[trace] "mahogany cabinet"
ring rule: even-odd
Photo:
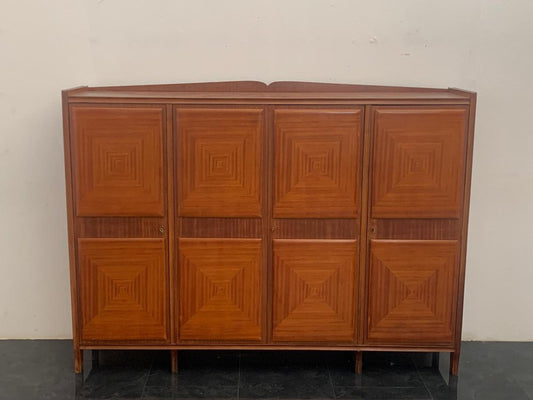
[[[83,87],[63,91],[64,133],[75,368],[80,373],[84,349],[170,349],[173,370],[177,369],[178,349],[260,349],[283,350],[306,349],[353,351],[356,356],[356,371],[361,372],[362,351],[419,351],[451,353],[451,372],[457,375],[460,346],[467,229],[476,94],[459,90],[284,82],[225,82],[93,88]]]

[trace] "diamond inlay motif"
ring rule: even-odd
[[[263,109],[190,109],[176,109],[178,125],[179,151],[179,213],[183,216],[205,216],[218,217],[261,216],[262,186]]]
[[[73,166],[76,179],[75,191],[76,211],[78,216],[164,216],[163,178],[163,155],[162,151],[163,133],[163,110],[159,108],[129,108],[73,106],[71,112],[71,122],[73,154]]]
[[[275,190],[274,218],[294,217],[298,218],[313,217],[327,218],[332,217],[353,217],[357,215],[356,192],[360,159],[360,145],[361,113],[360,109],[318,109],[296,110],[275,110],[275,128],[276,132],[275,149]]]
[[[355,316],[354,301],[355,279],[356,241],[352,240],[274,240],[274,316],[273,339],[280,342],[287,341],[308,341],[353,342],[355,329]]]
[[[96,239],[80,238],[78,242],[80,277],[84,285],[80,285],[82,318],[82,342],[94,340],[156,340],[164,343],[168,337],[167,326],[167,305],[168,299],[166,283],[165,243],[163,239]]]
[[[455,305],[455,292],[458,243],[454,240],[430,241],[400,241],[372,240],[371,251],[369,287],[369,322],[367,338],[369,343],[407,343],[411,342],[442,343],[452,342],[453,336],[452,328]]]
[[[372,218],[457,218],[461,205],[464,174],[465,142],[467,114],[465,108],[408,108],[380,107],[374,110],[374,137],[372,171]]]
[[[179,239],[180,263],[180,289],[181,299],[179,336],[183,340],[245,340],[258,341],[262,339],[261,257],[261,239]]]

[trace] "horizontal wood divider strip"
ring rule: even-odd
[[[223,238],[227,237],[242,238],[262,238],[262,218],[212,218],[190,217],[181,217],[181,237],[216,237]]]
[[[78,217],[76,220],[76,229],[78,233],[78,237],[106,238],[107,237],[160,237],[164,236],[167,230],[166,223],[166,218],[152,217]]]
[[[273,233],[272,238],[277,239],[357,239],[359,231],[359,219],[273,219],[272,226]]]
[[[459,219],[372,219],[370,225],[371,238],[378,239],[435,240],[440,240],[459,239],[461,225]]]

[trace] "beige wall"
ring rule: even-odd
[[[2,0],[0,4],[0,338],[62,338],[71,336],[60,104],[60,89],[83,84],[95,85],[255,79],[264,81],[293,80],[467,88],[479,92],[465,307],[464,338],[478,340],[533,340],[533,289],[533,130],[530,120],[533,107],[533,3],[529,0],[373,0],[278,0],[262,1],[244,0],[208,1],[66,0],[40,1]]]

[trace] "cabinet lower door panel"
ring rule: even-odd
[[[369,303],[366,341],[370,344],[450,344],[453,340],[453,331],[456,301],[458,242],[454,240],[371,240],[370,252]]]
[[[273,340],[277,342],[353,342],[355,333],[355,284],[356,240],[273,240],[274,263],[273,304]]]
[[[262,341],[262,328],[262,243],[261,239],[239,239],[181,238],[179,242],[180,315],[179,332],[179,339],[187,341],[191,340],[242,341]]]
[[[78,248],[80,283],[80,298],[82,315],[81,322],[81,342],[94,341],[147,341],[166,342],[168,337],[168,295],[165,239],[102,239],[84,238],[78,240]]]

